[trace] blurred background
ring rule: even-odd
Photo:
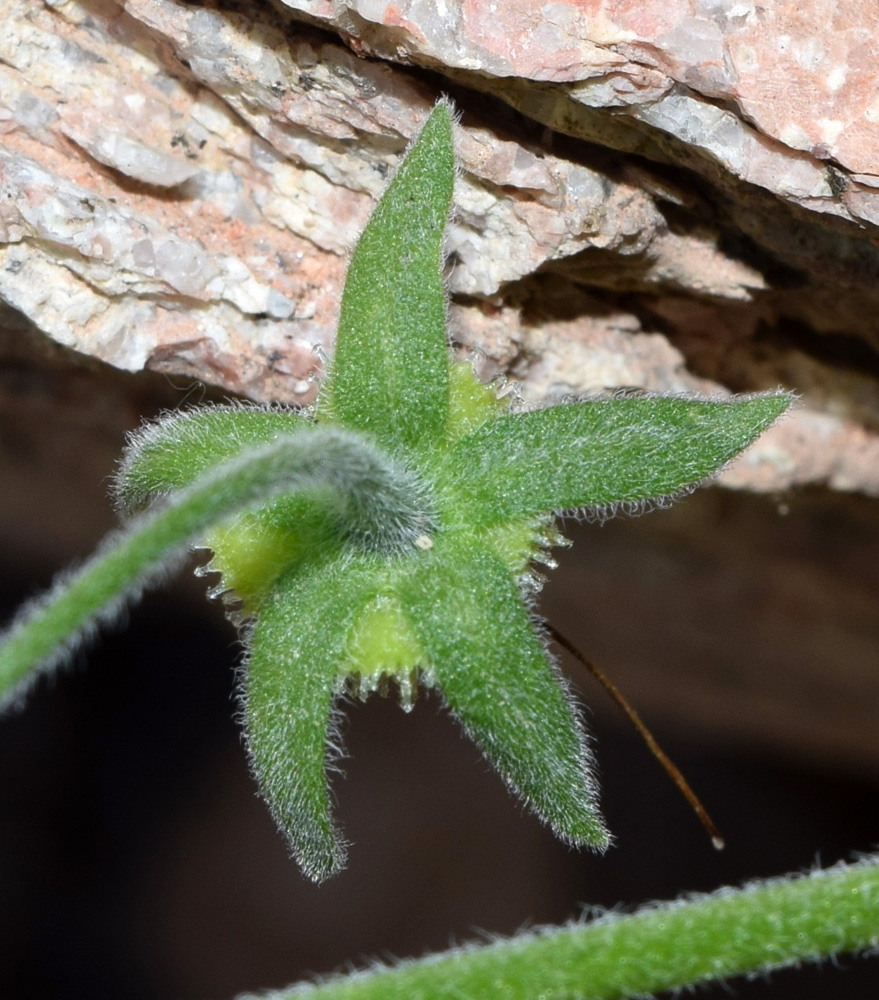
[[[879,839],[879,617],[877,613],[879,503],[816,491],[767,498],[706,489],[666,511],[603,525],[567,525],[574,544],[544,590],[540,611],[618,683],[698,791],[728,839],[718,854],[666,776],[593,679],[563,656],[596,742],[606,818],[618,841],[604,857],[569,851],[518,806],[433,696],[422,697],[410,715],[381,698],[347,708],[345,778],[335,782],[339,818],[352,843],[349,870],[321,888],[307,883],[292,864],[249,775],[235,714],[236,635],[190,574],[153,594],[56,678],[41,683],[24,711],[0,719],[0,996],[39,1000],[106,997],[217,1000],[374,960],[418,955],[459,942],[575,918],[587,907],[623,907],[834,862],[874,849]],[[114,523],[105,488],[126,429],[159,408],[202,399],[204,392],[154,376],[123,377],[96,364],[77,367],[16,354],[7,344],[0,418],[0,584],[4,618],[73,559],[84,556]],[[845,960],[702,990],[704,997],[873,998],[879,977],[876,958]]]

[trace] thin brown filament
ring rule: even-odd
[[[682,773],[660,746],[637,712],[603,671],[587,658],[565,637],[555,628],[547,622],[546,627],[553,640],[568,652],[595,677],[618,707],[624,713],[641,736],[650,750],[696,814],[709,836],[715,849],[722,850],[725,845],[724,839],[702,803],[688,783]]]

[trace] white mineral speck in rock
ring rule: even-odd
[[[380,24],[384,22],[386,15],[388,4],[385,0],[352,0],[354,1],[340,5],[354,8],[360,16]]]
[[[804,69],[809,71],[816,70],[826,58],[826,50],[820,38],[814,36],[802,39],[793,48],[793,52],[796,63]]]
[[[829,72],[826,79],[826,86],[829,92],[836,92],[845,84],[848,70],[847,66],[843,65],[836,65]]]
[[[807,148],[812,144],[808,133],[798,123],[792,122],[787,122],[781,130],[780,137],[785,144],[795,149],[802,149]]]
[[[755,3],[736,3],[731,6],[727,6],[726,0],[722,0],[717,6],[722,9],[718,12],[723,14],[728,20],[747,18],[754,15],[756,7]],[[728,9],[723,10],[724,6]]]
[[[722,61],[724,54],[724,37],[720,28],[714,21],[704,18],[686,17],[681,19],[673,29],[657,39],[658,44],[664,49],[681,58],[686,57],[688,62],[693,65],[703,62]]]
[[[822,141],[829,146],[833,144],[847,124],[843,121],[835,119],[821,118],[816,123],[819,127]]]
[[[131,252],[133,261],[138,270],[145,274],[150,275],[154,273],[156,264],[154,246],[152,240],[145,238],[134,243],[131,248]]]
[[[185,294],[198,294],[203,292],[206,284],[216,273],[201,250],[192,244],[172,237],[159,245],[155,252],[156,265],[163,280],[179,291]]]
[[[760,64],[758,52],[755,46],[744,44],[739,44],[731,55],[732,61],[739,75],[753,75],[759,70]]]
[[[274,318],[281,319],[288,319],[293,313],[296,305],[286,296],[275,289],[270,288],[267,297],[267,301],[266,312]]]

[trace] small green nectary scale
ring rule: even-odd
[[[529,565],[560,540],[553,517],[563,511],[605,512],[672,496],[699,484],[747,446],[790,405],[783,393],[720,400],[671,397],[609,397],[519,412],[504,404],[450,353],[441,251],[455,175],[450,107],[440,102],[412,146],[355,248],[344,292],[335,355],[313,412],[230,404],[173,414],[135,434],[127,448],[115,489],[128,526],[107,541],[92,561],[18,616],[0,646],[0,690],[14,701],[39,666],[56,663],[75,640],[192,543],[207,545],[224,589],[234,596],[248,650],[243,696],[249,753],[263,795],[306,874],[322,880],[344,864],[344,844],[333,824],[326,776],[327,760],[338,740],[333,708],[344,691],[366,693],[393,681],[407,705],[417,682],[434,687],[503,778],[560,837],[576,845],[607,846],[583,730],[530,609]]]

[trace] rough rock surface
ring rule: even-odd
[[[549,4],[525,0],[298,0],[191,4],[176,0],[6,0],[0,59],[0,298],[57,342],[121,368],[191,376],[260,399],[307,402],[318,363],[312,348],[330,349],[347,252],[405,147],[439,92],[450,91],[464,115],[457,137],[461,171],[448,243],[454,336],[485,354],[487,374],[510,374],[533,399],[629,386],[661,391],[748,391],[786,384],[803,395],[801,407],[724,475],[728,484],[771,491],[810,481],[879,495],[879,410],[876,315],[879,304],[879,14],[856,0],[761,5],[735,0],[558,0]]]

